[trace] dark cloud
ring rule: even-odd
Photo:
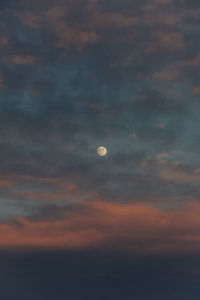
[[[12,255],[0,254],[0,263],[2,267],[0,294],[3,299],[56,299],[134,299],[188,299],[199,294],[197,267],[193,274],[192,267],[199,264],[199,258],[192,254],[199,250],[199,155],[199,69],[200,63],[199,24],[200,12],[197,1],[175,0],[155,0],[135,1],[127,0],[93,1],[49,0],[41,1],[25,0],[13,1],[0,2],[0,199],[0,247],[14,247]],[[17,253],[17,246],[29,248],[46,248],[46,253],[29,254]],[[101,144],[108,148],[108,155],[103,158],[98,157],[96,150]],[[171,253],[169,258],[148,257],[150,253]],[[74,249],[71,253],[47,252],[53,248]],[[133,257],[140,252],[146,256],[136,261]],[[191,256],[177,258],[181,252]],[[85,252],[77,252],[81,247]],[[94,249],[88,255],[88,249]],[[192,275],[185,273],[189,269]]]

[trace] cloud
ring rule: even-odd
[[[148,1],[144,4],[142,8],[145,10],[149,11],[157,9],[161,6],[164,6],[165,10],[167,8],[165,7],[174,2],[174,0],[154,0],[152,1]]]
[[[8,40],[7,36],[1,36],[0,39],[1,44],[0,47],[6,46],[8,44]]]
[[[165,127],[165,125],[163,124],[158,124],[156,127],[160,129],[164,129]]]
[[[93,202],[84,204],[81,209],[76,209],[71,212],[65,211],[62,218],[53,220],[32,220],[21,217],[15,218],[11,224],[0,224],[1,239],[0,244],[1,248],[17,247],[47,249],[75,249],[104,248],[123,251],[130,253],[140,254],[161,253],[187,253],[200,251],[200,234],[199,227],[200,223],[199,218],[200,206],[198,202],[193,202],[180,206],[172,211],[161,211],[147,204],[138,203],[132,204],[118,204],[102,202]]]
[[[81,49],[88,45],[93,44],[104,38],[104,33],[109,30],[114,31],[120,28],[127,28],[136,24],[140,21],[135,13],[133,17],[126,14],[120,13],[102,11],[97,3],[88,1],[83,5],[81,14],[79,10],[71,1],[63,1],[59,0],[55,6],[50,0],[45,3],[45,7],[39,3],[33,10],[30,10],[30,3],[28,4],[21,1],[21,11],[12,11],[20,20],[24,24],[34,29],[43,30],[48,32],[50,29],[54,45],[54,46],[68,50],[72,47],[74,47],[80,50]],[[80,17],[80,19],[76,21],[77,15],[77,12]]]
[[[0,74],[0,89],[4,88],[3,87],[3,76],[1,72]]]
[[[193,91],[195,95],[200,95],[200,86],[197,86],[193,88]]]
[[[137,137],[136,133],[133,133],[129,136],[133,139],[136,139]]]
[[[171,158],[171,159],[177,156],[184,156],[187,154],[179,150],[174,150],[169,153],[160,153],[156,155],[156,158],[160,159],[161,158]]]
[[[200,53],[197,53],[196,57],[195,57],[192,59],[188,59],[182,62],[182,66],[185,67],[199,67],[200,65]]]
[[[163,70],[154,72],[152,75],[152,76],[154,79],[165,80],[171,80],[176,79],[178,78],[180,74],[180,70],[179,65],[178,67],[175,63],[174,65],[170,65],[165,67]]]
[[[4,59],[8,64],[8,62],[11,63],[18,65],[22,65],[33,64],[37,61],[37,58],[33,56],[29,56],[27,55],[28,56],[14,55],[16,56],[5,57]]]
[[[156,71],[152,73],[152,77],[155,79],[163,80],[167,80],[180,79],[182,76],[183,78],[183,73],[186,73],[188,70],[188,68],[193,68],[194,70],[198,68],[200,65],[200,54],[198,53],[196,53],[194,58],[190,59],[179,60],[174,62],[175,63],[166,66],[160,71]],[[194,87],[193,91],[198,94],[198,87]]]
[[[179,150],[175,150],[170,153],[161,153],[157,154],[155,159],[150,157],[145,160],[141,163],[141,166],[146,174],[153,174],[158,178],[159,178],[165,182],[169,182],[179,184],[186,184],[188,185],[193,184],[199,182],[200,178],[199,174],[195,172],[197,168],[191,165],[186,162],[177,160],[177,157],[182,158],[182,159],[186,157],[186,153],[183,152]],[[164,158],[168,159],[170,160],[164,160]],[[173,159],[176,158],[176,160]]]
[[[52,247],[57,244],[61,247],[86,247],[97,245],[107,245],[109,238],[102,230],[104,223],[107,231],[117,232],[119,229],[119,235],[111,235],[113,242],[124,238],[117,225],[108,221],[111,216],[110,209],[105,202],[103,211],[97,201],[109,201],[117,206],[112,206],[121,227],[125,229],[126,217],[120,214],[119,203],[126,204],[135,219],[134,209],[140,216],[140,209],[154,218],[155,209],[146,206],[138,207],[135,203],[148,201],[154,204],[159,197],[159,205],[169,207],[174,203],[183,202],[198,198],[199,165],[191,155],[182,155],[190,145],[199,122],[197,97],[199,80],[198,70],[199,62],[197,28],[193,17],[192,21],[193,31],[186,29],[191,20],[184,9],[175,1],[160,0],[150,1],[85,1],[83,6],[82,1],[34,1],[28,0],[16,2],[10,1],[2,11],[3,19],[1,74],[0,79],[1,98],[0,139],[0,190],[2,198],[16,200],[16,204],[35,202],[43,210],[54,204],[56,208],[90,200],[96,201],[96,206],[86,203],[86,216],[78,211],[74,214],[75,230],[71,230],[72,216],[63,209],[66,216],[61,220],[58,212],[58,220],[51,225],[56,227],[56,238],[50,235],[51,221],[47,219],[35,222],[27,217],[17,220],[19,227],[6,224],[10,235],[19,236],[19,244],[46,245],[39,235],[40,227],[46,229],[47,246]],[[96,148],[100,144],[108,146],[109,156],[104,160],[99,160],[96,154]],[[35,236],[32,243],[21,228],[27,228],[31,236]],[[132,231],[136,228],[143,228],[139,221],[130,226]],[[78,227],[84,227],[84,219],[88,226],[83,233]],[[66,238],[63,245],[59,230]],[[92,220],[92,214],[97,215],[97,220]],[[131,215],[126,218],[131,225]],[[176,85],[170,84],[175,79]],[[131,249],[135,247],[131,241]],[[102,215],[102,224],[99,216]],[[148,223],[143,227],[148,228]]]
[[[163,30],[163,32],[159,32],[155,33],[152,35],[152,39],[147,46],[147,47],[145,50],[146,53],[149,53],[164,49],[166,51],[177,51],[185,48],[186,46],[186,44],[183,37],[181,33],[173,31],[164,32]]]

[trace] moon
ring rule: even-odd
[[[97,151],[98,155],[102,157],[107,155],[107,151],[108,152],[106,148],[107,147],[100,146],[102,147],[98,147]]]

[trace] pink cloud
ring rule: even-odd
[[[200,95],[200,86],[195,86],[197,87],[194,87],[193,91],[195,95]]]
[[[94,43],[103,38],[103,34],[102,30],[107,30],[110,28],[126,28],[139,23],[139,18],[136,13],[131,14],[112,12],[102,12],[99,7],[95,2],[87,2],[83,8],[86,18],[81,22],[70,23],[66,21],[68,16],[73,12],[73,6],[70,1],[57,1],[56,5],[50,1],[46,6],[47,10],[40,9],[35,6],[31,11],[26,2],[22,1],[21,10],[13,12],[24,24],[33,28],[50,29],[54,38],[55,46],[67,49],[71,46],[81,49],[86,45]]]
[[[3,76],[0,72],[0,89],[4,88],[3,87]]]
[[[130,135],[131,138],[136,139],[137,137],[136,133],[134,133]]]
[[[145,52],[148,53],[155,52],[161,49],[164,49],[168,51],[175,51],[183,49],[186,47],[186,44],[181,34],[175,31],[169,31],[167,32],[160,32],[154,33],[152,39],[147,46]]]
[[[172,65],[170,65],[163,69],[164,70],[153,72],[152,76],[154,79],[165,80],[172,80],[178,78],[180,74],[180,69],[178,65],[178,68],[176,64]]]
[[[199,221],[200,206],[198,202],[191,202],[171,211],[161,211],[148,204],[140,203],[129,204],[109,203],[102,201],[97,201],[86,203],[83,211],[77,209],[70,213],[65,211],[63,219],[32,221],[25,218],[17,217],[14,223],[0,225],[0,248],[18,247],[35,248],[45,249],[43,248],[73,249],[97,247],[106,249],[107,248],[138,254],[180,252],[178,253],[197,252],[200,250],[200,219]]]
[[[29,55],[14,55],[12,56],[8,56],[4,58],[5,61],[11,63],[19,65],[26,64],[34,64],[38,59],[37,57]]]
[[[156,127],[160,129],[164,129],[165,127],[165,125],[163,124],[158,124]]]

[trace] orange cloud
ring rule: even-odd
[[[156,155],[156,161],[154,161],[155,165],[155,170],[154,167],[153,161],[147,159],[141,163],[141,167],[149,173],[154,172],[154,175],[156,172],[156,177],[157,177],[164,181],[169,182],[187,184],[198,182],[200,181],[200,174],[196,170],[190,171],[189,171],[185,168],[181,168],[185,165],[180,161],[167,161],[162,158],[164,158],[173,159],[176,155],[181,156],[187,156],[187,154],[181,151],[177,150],[176,150],[169,153],[161,153]]]
[[[0,89],[4,88],[3,87],[3,76],[0,72]]]
[[[131,138],[136,139],[137,137],[136,133],[132,133],[130,136]]]
[[[50,28],[56,45],[67,50],[71,46],[80,49],[87,45],[95,42],[103,38],[103,34],[102,30],[107,30],[110,28],[125,28],[139,23],[139,17],[135,14],[132,15],[114,12],[102,12],[96,3],[91,1],[85,4],[84,11],[86,18],[82,21],[71,23],[66,21],[69,16],[74,13],[72,3],[65,1],[57,1],[56,5],[49,3],[46,10],[37,10],[37,8],[31,11],[24,1],[21,1],[23,9],[19,12],[14,12],[24,24],[33,28],[42,28],[40,29]]]
[[[175,63],[174,65],[170,65],[165,68],[162,70],[158,72],[154,72],[152,75],[152,76],[154,79],[165,80],[171,80],[175,79],[179,76],[180,72],[180,68]]]
[[[0,47],[8,45],[8,40],[7,36],[4,36],[0,37]]]
[[[42,183],[50,184],[51,186],[54,185],[55,187],[59,187],[63,189],[64,190],[74,191],[78,189],[78,187],[75,183],[65,180],[60,179],[55,177],[45,177],[43,178],[39,177],[35,177],[27,175],[21,175],[19,179],[31,180],[38,181]],[[66,198],[66,195],[65,196]]]
[[[182,62],[182,65],[185,67],[199,67],[200,65],[200,53],[198,53],[196,57],[192,59],[188,60]]]
[[[182,60],[173,64],[169,65],[165,67],[161,70],[159,71],[153,72],[152,76],[154,79],[165,80],[170,80],[177,79],[185,68],[190,67],[199,68],[200,66],[200,53],[198,53],[194,58],[185,60]],[[197,86],[198,87],[194,87],[193,92],[198,95],[199,93],[199,87]],[[156,46],[155,45],[154,49],[152,45],[152,49],[148,49],[153,51]]]
[[[10,62],[18,65],[27,64],[32,64],[36,62],[37,60],[37,58],[33,56],[27,55],[28,56],[24,55],[26,56],[20,55],[13,55],[15,56],[6,57],[5,60],[6,62]]]
[[[186,45],[181,34],[177,32],[173,31],[168,31],[170,32],[162,32],[154,33],[151,41],[148,45],[145,51],[146,53],[153,52],[154,52],[160,49],[164,49],[170,51],[174,51],[182,49],[186,47]]]
[[[194,87],[193,91],[195,95],[200,95],[200,86],[195,86],[197,87]]]
[[[75,210],[72,212],[65,211],[63,219],[35,221],[17,217],[13,223],[0,225],[0,248],[9,247],[44,248],[71,249],[96,247],[101,248],[112,248],[116,250],[124,251],[137,254],[183,252],[200,251],[200,221],[199,217],[200,209],[200,204],[196,202],[192,202],[184,205],[172,211],[161,211],[147,204],[138,203],[132,204],[109,203],[96,201],[85,204],[84,208]]]
[[[174,1],[172,0],[154,0],[148,3],[143,6],[143,9],[149,11],[154,10],[160,7],[160,6],[164,6],[165,8],[165,6],[170,4]]]
[[[165,125],[163,124],[157,124],[157,126],[156,127],[160,129],[164,129],[165,127]]]
[[[4,179],[0,179],[0,187],[11,187],[13,185],[13,181],[11,180]]]

